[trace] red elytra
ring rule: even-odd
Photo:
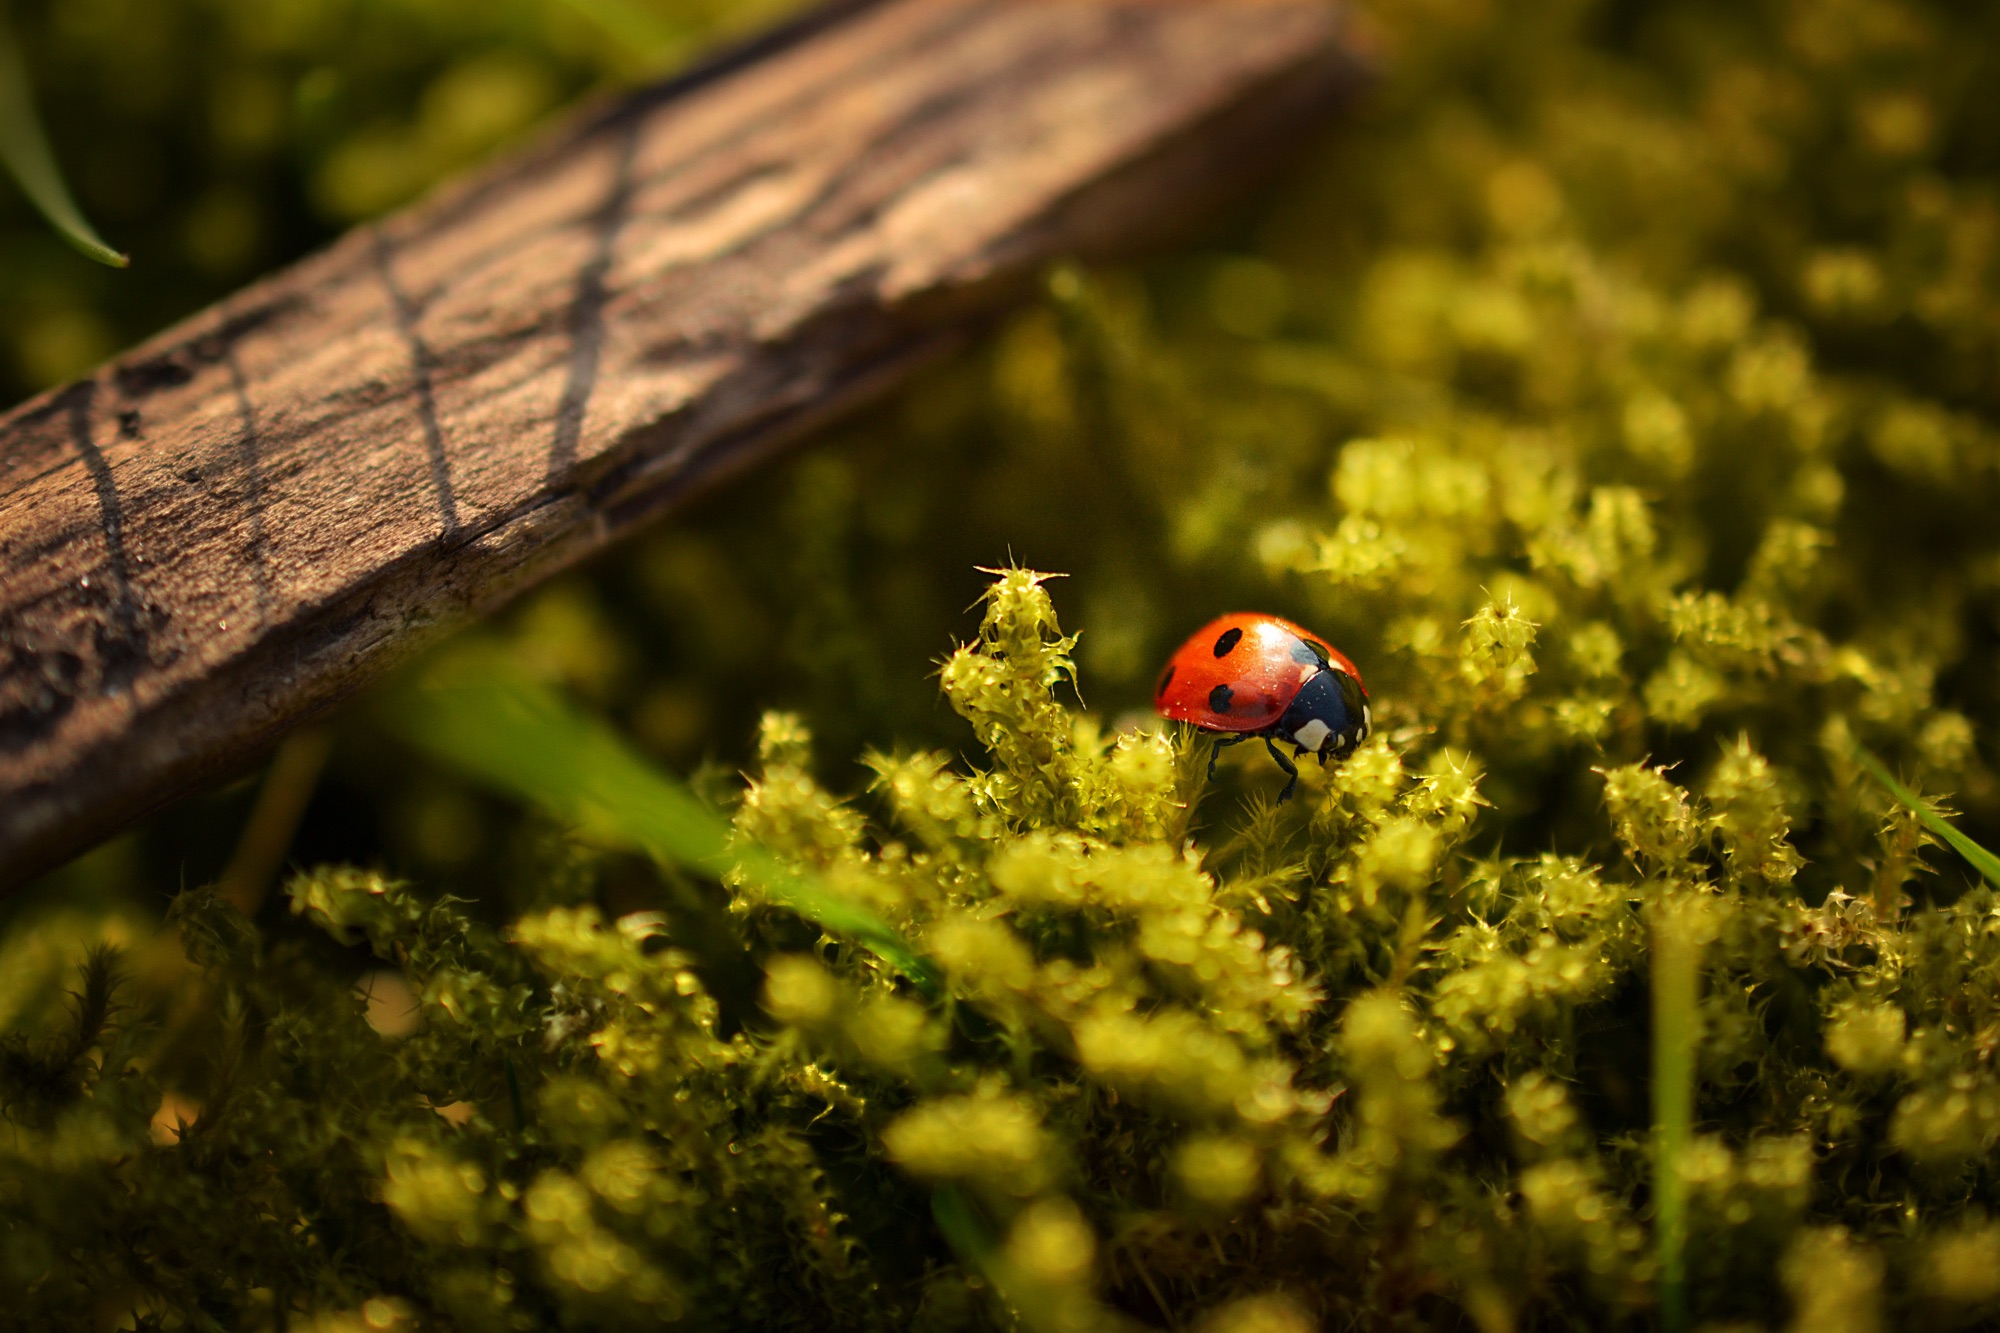
[[[1306,682],[1330,664],[1361,684],[1360,672],[1348,658],[1302,627],[1276,616],[1254,613],[1234,613],[1218,618],[1191,636],[1169,661],[1156,688],[1155,706],[1162,716],[1213,731],[1256,732],[1279,721]],[[1216,696],[1218,686],[1231,691],[1226,701]]]
[[[1155,707],[1161,716],[1229,737],[1221,745],[1262,737],[1274,758],[1291,777],[1280,800],[1289,798],[1296,786],[1296,766],[1276,749],[1278,741],[1295,746],[1295,755],[1316,754],[1323,763],[1347,753],[1370,733],[1373,719],[1367,692],[1355,664],[1320,637],[1282,618],[1258,613],[1234,613],[1216,619],[1190,637],[1171,658],[1156,686]]]

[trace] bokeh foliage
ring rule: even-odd
[[[355,712],[294,854],[307,868],[250,921],[208,892],[247,794],[226,791],[88,858],[13,904],[0,960],[3,1284],[26,1293],[0,1319],[177,1327],[785,1327],[1640,1328],[1682,1322],[1796,1330],[1979,1326],[2000,1314],[2000,899],[1864,770],[1862,745],[1990,847],[2000,823],[2000,524],[2000,131],[1979,91],[2000,82],[2000,17],[1981,7],[1859,0],[1374,2],[1363,17],[1386,70],[1370,106],[1212,244],[1119,272],[1054,272],[1040,304],[862,421],[526,604]],[[1312,623],[1359,662],[1375,695],[1377,738],[1279,808],[1275,770],[1245,746],[1205,784],[1206,743],[1145,721],[1151,675],[1183,632],[1236,605]]]

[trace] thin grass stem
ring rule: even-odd
[[[1927,803],[1893,777],[1882,763],[1865,749],[1856,746],[1856,754],[1862,765],[1896,800],[1913,813],[1924,827],[1949,845],[1996,887],[2000,887],[2000,857],[1962,833],[1939,816]]]
[[[1705,942],[1705,912],[1700,899],[1663,896],[1654,903],[1651,925],[1655,1234],[1661,1324],[1666,1333],[1686,1333],[1691,1324],[1685,1261],[1687,1230],[1684,1161],[1692,1141],[1696,1090],[1696,1057],[1700,1034],[1699,993],[1701,956]]]
[[[247,917],[255,916],[284,861],[331,749],[331,738],[324,731],[313,729],[294,734],[283,743],[274,758],[232,856],[217,885],[217,892]]]
[[[736,841],[730,822],[704,804],[681,783],[659,772],[606,726],[580,714],[551,690],[494,661],[465,661],[402,693],[387,707],[402,736],[460,772],[543,809],[597,838],[640,849],[659,861],[718,878],[737,874],[755,884],[769,899],[832,932],[857,941],[932,996],[939,990],[934,969],[887,922],[811,875],[791,868],[764,848]]]

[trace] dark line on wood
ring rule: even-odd
[[[130,563],[124,540],[125,516],[110,467],[92,436],[92,410],[97,389],[96,380],[85,380],[72,385],[62,395],[67,412],[72,442],[91,478],[99,506],[100,530],[106,542],[108,574],[112,582],[111,633],[100,640],[99,649],[103,683],[106,694],[118,692],[135,676],[147,657],[147,639],[130,575]]]
[[[129,564],[124,544],[122,505],[107,463],[92,437],[92,411],[97,385],[93,379],[74,383],[63,396],[72,442],[91,477],[100,507],[100,530],[106,541],[111,575],[123,602],[129,600]]]
[[[239,446],[250,528],[249,556],[251,560],[258,628],[268,624],[271,599],[271,582],[265,514],[266,505],[261,464],[261,436],[254,406],[249,395],[247,380],[233,342],[224,347],[223,358],[229,375],[238,413],[240,428]]]
[[[395,325],[411,357],[419,410],[433,485],[446,539],[456,536],[460,527],[434,390],[434,357],[417,328],[418,309],[394,278],[393,251],[385,227],[373,227],[371,237],[375,263],[382,285],[390,296]]]
[[[625,125],[618,145],[612,185],[595,220],[595,245],[591,257],[578,275],[569,324],[571,344],[567,378],[555,413],[555,428],[546,469],[550,485],[560,487],[576,463],[585,415],[597,382],[605,333],[604,310],[608,295],[608,278],[618,236],[627,218],[632,194],[633,166],[644,120],[636,117]]]

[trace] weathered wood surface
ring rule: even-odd
[[[240,293],[94,374],[0,418],[0,888],[69,855],[192,782],[231,766],[412,649],[892,381],[1062,253],[1093,253],[1184,210],[1306,131],[1352,81],[1334,9],[1321,0],[875,0],[814,14],[735,58],[595,113],[522,155]]]

